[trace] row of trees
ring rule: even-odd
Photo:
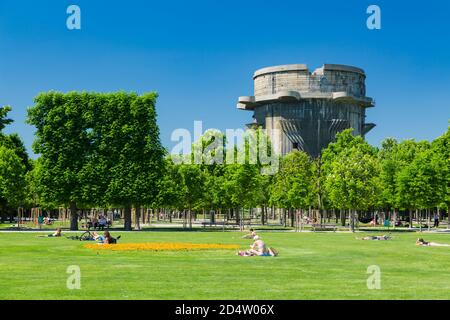
[[[11,208],[16,208],[28,200],[27,189],[28,182],[30,181],[30,173],[32,169],[32,162],[29,158],[23,143],[17,134],[4,134],[4,128],[14,121],[8,118],[7,114],[11,111],[11,106],[0,107],[0,214],[3,215]]]
[[[19,136],[0,134],[0,210],[13,210],[19,206],[40,206],[48,209],[62,206],[70,208],[72,213],[71,229],[77,229],[77,210],[95,208],[123,208],[126,229],[131,229],[131,208],[135,208],[138,217],[142,207],[182,211],[187,225],[192,226],[192,214],[201,211],[211,212],[212,220],[216,211],[239,220],[245,209],[260,208],[262,224],[266,222],[268,208],[281,208],[291,220],[305,212],[331,210],[340,212],[343,223],[348,216],[352,225],[358,213],[379,210],[396,214],[400,211],[410,211],[410,218],[416,210],[448,210],[450,203],[450,130],[432,142],[408,140],[399,142],[391,138],[384,140],[380,148],[371,147],[361,136],[353,136],[350,129],[336,135],[336,142],[329,145],[317,159],[311,159],[305,152],[295,151],[281,158],[276,174],[268,175],[267,163],[260,161],[250,162],[255,140],[248,136],[240,149],[234,147],[228,151],[226,138],[218,132],[208,131],[192,147],[192,154],[185,156],[166,154],[160,143],[155,108],[156,92],[140,95],[121,92],[105,94],[72,92],[67,94],[52,92],[39,95],[28,112],[28,122],[36,127],[36,139],[32,148],[40,157],[34,161],[29,160]],[[246,161],[210,161],[218,155],[230,152]],[[10,107],[0,108],[0,131],[12,121],[6,117]],[[270,142],[255,146],[257,150],[263,148],[270,154]],[[193,164],[185,158],[191,160],[199,154],[203,155],[201,163]],[[269,140],[259,128],[255,135]]]
[[[317,159],[312,159],[303,151],[294,151],[281,159],[279,170],[275,175],[261,175],[262,164],[229,164],[173,165],[171,159],[167,159],[167,175],[163,177],[163,186],[160,190],[160,202],[163,206],[175,209],[184,208],[224,212],[234,213],[238,219],[242,209],[261,208],[261,222],[264,223],[267,207],[273,207],[285,210],[290,217],[292,226],[297,215],[303,216],[305,211],[315,210],[320,213],[326,210],[339,210],[343,225],[348,217],[352,228],[357,213],[378,211],[389,212],[397,217],[399,211],[409,211],[411,223],[413,211],[422,210],[448,210],[450,203],[450,130],[432,142],[408,140],[400,142],[391,138],[384,140],[380,149],[370,145],[360,136],[353,136],[352,130],[348,129],[338,134],[335,143],[331,143]],[[206,133],[202,138],[203,148],[212,142],[211,134]]]

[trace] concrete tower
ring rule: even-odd
[[[347,128],[353,127],[355,135],[364,135],[376,125],[365,121],[365,114],[366,108],[375,106],[372,98],[366,97],[365,80],[365,74],[363,70],[352,66],[325,64],[311,73],[305,64],[292,64],[258,69],[253,75],[254,85],[254,96],[240,96],[237,106],[238,109],[254,111],[253,123],[267,130],[276,151],[284,155],[295,149],[303,150],[314,157],[318,156],[321,150],[334,140],[337,133]]]

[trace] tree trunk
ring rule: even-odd
[[[264,225],[265,223],[265,214],[266,206],[263,205],[262,207],[261,216],[261,224]]]
[[[421,233],[422,231],[422,215],[420,210],[417,209],[415,210],[416,220],[419,224],[419,227]]]
[[[76,204],[75,202],[71,202],[70,205],[71,218],[70,221],[70,230],[77,231],[78,229],[78,216]]]
[[[339,210],[340,213],[341,223],[342,226],[345,227],[346,219],[346,214],[345,210]]]
[[[135,224],[135,230],[139,230],[141,229],[140,222],[141,212],[141,208],[142,207],[139,206],[135,207],[135,217],[136,215]]]
[[[410,220],[409,224],[410,224],[409,226],[410,230],[413,226],[413,214],[411,209],[409,209],[409,220]]]
[[[192,229],[192,214],[191,207],[189,207],[188,217],[189,219],[189,229]]]
[[[131,206],[126,206],[123,211],[124,213],[124,230],[129,231],[133,230],[132,229],[132,223],[131,210]]]
[[[348,211],[349,223],[349,228],[351,232],[354,232],[353,225],[353,212],[350,208]]]
[[[294,215],[294,209],[292,208],[288,210],[290,211],[291,224],[291,227],[294,227],[295,222],[294,219],[295,218]]]

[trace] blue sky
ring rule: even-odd
[[[417,2],[348,0],[344,1],[267,1],[261,0],[193,1],[164,1],[48,0],[42,1],[0,0],[0,104],[13,106],[12,118],[16,121],[6,131],[21,134],[30,152],[33,139],[33,128],[25,123],[27,107],[33,105],[33,99],[39,92],[51,90],[68,91],[72,90],[158,92],[157,110],[162,142],[169,150],[175,143],[170,141],[170,133],[177,128],[193,129],[193,120],[202,120],[205,128],[238,128],[251,121],[251,113],[236,109],[237,96],[253,94],[252,73],[259,68],[276,64],[305,63],[312,69],[326,63],[349,64],[363,68],[367,75],[367,94],[376,100],[376,108],[368,110],[367,121],[376,123],[377,127],[367,135],[367,140],[376,146],[385,137],[433,139],[446,131],[450,117],[450,14],[450,2],[442,0]],[[66,8],[74,3],[81,8],[82,30],[69,31],[66,27]],[[372,3],[381,7],[382,30],[369,30],[366,26],[366,9]]]

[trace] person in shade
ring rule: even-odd
[[[434,227],[437,228],[439,227],[439,213],[435,213],[434,218]]]

